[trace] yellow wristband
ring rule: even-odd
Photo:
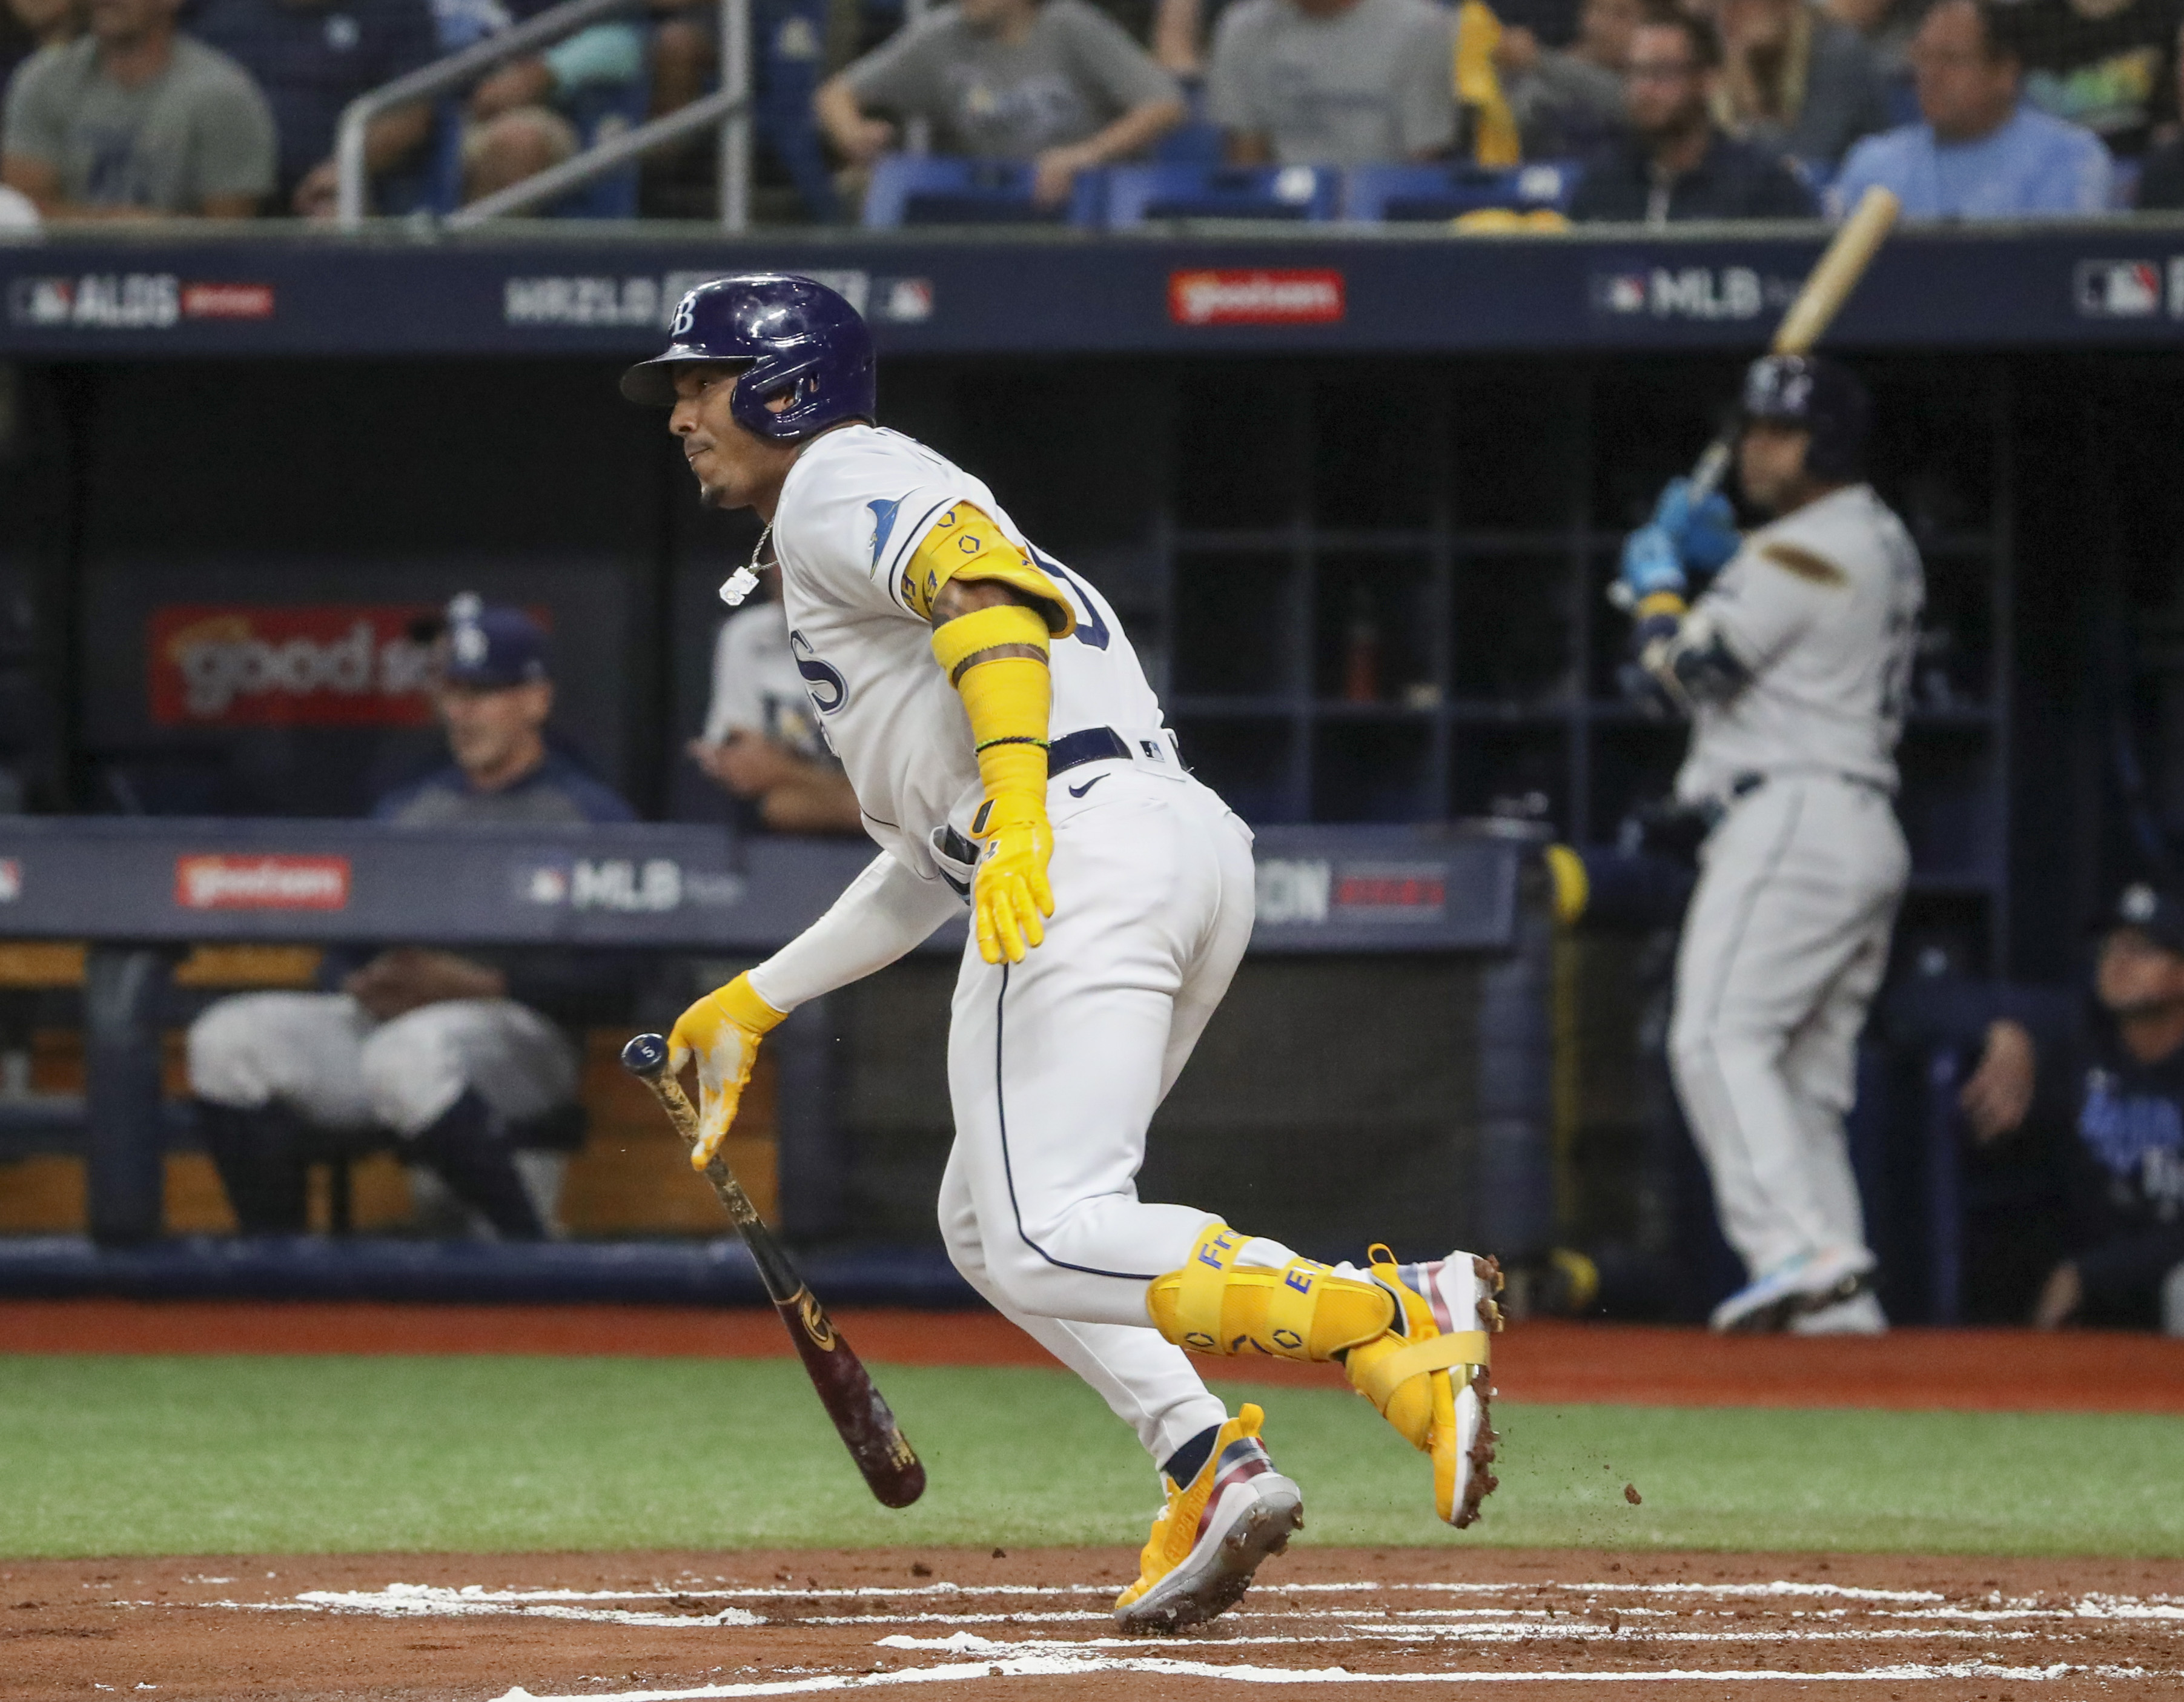
[[[753,986],[746,972],[718,990],[715,996],[736,1025],[755,1034],[764,1035],[784,1020],[787,1013],[775,1009]]]
[[[1687,605],[1684,599],[1675,592],[1660,591],[1647,595],[1637,604],[1635,613],[1636,618],[1642,620],[1664,615],[1680,617],[1686,612]]]
[[[964,662],[981,651],[1012,645],[1034,648],[1044,656],[1049,650],[1049,632],[1040,615],[1024,605],[1011,603],[982,608],[944,623],[932,633],[931,645],[936,660],[952,682]]]

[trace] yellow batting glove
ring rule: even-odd
[[[1043,918],[1054,914],[1054,902],[1047,871],[1053,848],[1053,837],[1043,796],[1029,791],[1009,791],[989,799],[973,820],[972,835],[986,842],[988,850],[975,871],[972,895],[978,943],[983,959],[991,964],[1022,963],[1028,950],[1043,943]]]
[[[698,1000],[680,1016],[669,1035],[669,1070],[677,1074],[694,1058],[700,1087],[699,1138],[690,1154],[692,1168],[702,1173],[717,1152],[738,1108],[742,1093],[749,1080],[760,1039],[786,1017],[755,992],[747,974],[738,974],[733,981]]]

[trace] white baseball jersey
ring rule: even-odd
[[[1684,624],[1685,642],[1702,646],[1715,636],[1750,678],[1730,695],[1695,705],[1691,744],[1675,789],[1688,801],[1721,796],[1744,774],[1830,773],[1893,789],[1897,779],[1894,753],[1902,728],[1924,594],[1920,558],[1903,525],[1867,484],[1840,489],[1752,533],[1696,604]]]
[[[1104,725],[1131,739],[1161,732],[1161,708],[1112,609],[1084,579],[1034,549],[983,483],[912,438],[883,428],[855,425],[820,436],[795,461],[783,486],[772,530],[794,661],[827,740],[842,762],[872,838],[915,872],[929,879],[937,873],[931,834],[944,824],[963,830],[983,796],[967,712],[930,650],[932,627],[906,600],[903,583],[911,555],[935,522],[956,502],[973,503],[1072,600],[1078,629],[1052,646],[1050,738]]]

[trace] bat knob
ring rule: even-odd
[[[624,1068],[639,1078],[650,1078],[659,1074],[666,1068],[669,1054],[666,1041],[655,1032],[636,1035],[627,1043],[621,1055]]]

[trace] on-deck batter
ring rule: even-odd
[[[822,919],[766,963],[690,1007],[671,1035],[674,1065],[698,1064],[704,1154],[727,1132],[760,1038],[792,1007],[897,960],[970,901],[975,920],[955,1000],[948,1064],[956,1131],[939,1207],[951,1258],[982,1294],[1099,1390],[1161,1465],[1167,1501],[1116,1615],[1126,1627],[1173,1629],[1223,1612],[1302,1521],[1298,1487],[1272,1469],[1252,1405],[1230,1418],[1182,1350],[1334,1361],[1433,1465],[1440,1516],[1466,1525],[1494,1484],[1484,1374],[1496,1273],[1467,1253],[1411,1266],[1376,1248],[1367,1268],[1320,1265],[1193,1208],[1140,1202],[1135,1186],[1149,1123],[1228,985],[1252,929],[1254,872],[1247,828],[1186,770],[1121,624],[1094,588],[1033,546],[984,484],[914,440],[876,427],[870,333],[845,300],[806,278],[757,275],[710,282],[682,299],[667,352],[624,376],[631,399],[673,406],[670,422],[710,505],[755,509],[768,523],[800,673],[882,852]]]
[[[1768,356],[1749,369],[1738,461],[1746,496],[1775,519],[1738,543],[1726,501],[1716,495],[1694,511],[1684,481],[1669,485],[1652,522],[1627,540],[1622,572],[1637,602],[1636,641],[1644,666],[1691,712],[1691,745],[1675,786],[1680,801],[1719,818],[1706,840],[1679,950],[1669,1055],[1680,1099],[1711,1175],[1722,1227],[1752,1280],[1714,1311],[1714,1328],[1869,1332],[1885,1328],[1842,1122],[1853,1101],[1855,1045],[1883,973],[1909,859],[1891,802],[1924,588],[1920,561],[1904,526],[1858,476],[1869,404],[1850,374],[1816,358]],[[1688,611],[1683,600],[1686,566],[1721,571]]]

